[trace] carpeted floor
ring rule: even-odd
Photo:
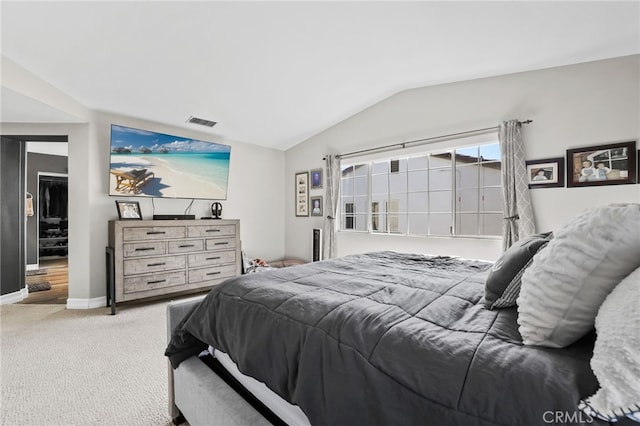
[[[146,304],[120,306],[116,316],[109,315],[109,308],[86,310],[66,310],[64,305],[40,305],[18,304],[0,306],[0,425],[171,425],[167,404],[167,362],[163,354],[166,344],[165,301]]]

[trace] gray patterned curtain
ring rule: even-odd
[[[326,189],[325,192],[325,212],[326,216],[324,221],[323,252],[323,259],[330,259],[337,256],[337,249],[336,236],[338,229],[338,221],[337,217],[338,211],[340,180],[340,158],[336,155],[326,155],[325,160]]]
[[[521,238],[535,233],[535,227],[531,200],[527,181],[524,148],[521,133],[521,123],[515,120],[500,123],[499,133],[502,161],[502,179],[504,210],[503,233],[503,251]]]

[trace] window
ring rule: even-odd
[[[502,212],[501,164],[499,143],[458,148],[404,157],[343,165],[341,183],[341,199],[342,229],[398,234],[446,236],[453,235],[476,236],[497,236],[501,234]]]
[[[353,217],[354,209],[354,204],[350,202],[346,202],[345,205],[344,226],[345,229],[354,229],[354,215]]]
[[[501,166],[499,144],[467,148],[456,150],[456,232],[461,235],[501,235],[502,219],[503,215],[502,210]]]
[[[344,167],[342,167],[341,182],[341,228],[364,231],[368,229],[367,223],[369,212],[367,208],[369,195],[368,180],[368,164],[357,164]]]

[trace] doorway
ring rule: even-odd
[[[26,179],[27,193],[33,196],[33,213],[27,217],[26,234],[27,247],[26,286],[29,295],[23,299],[22,303],[57,304],[66,304],[68,297],[68,181],[68,151],[67,142],[37,141],[26,143]]]

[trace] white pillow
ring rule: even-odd
[[[640,267],[622,281],[615,288],[605,300],[598,312],[595,322],[597,334],[591,365],[593,371],[601,386],[594,395],[580,402],[579,407],[590,416],[610,420],[614,420],[640,410]]]
[[[640,265],[640,204],[613,204],[589,209],[554,233],[555,237],[544,249],[534,256],[532,264],[523,274],[520,294],[517,300],[519,330],[525,344],[553,347],[565,347],[579,339],[592,328],[599,307],[614,287],[625,277]]]

